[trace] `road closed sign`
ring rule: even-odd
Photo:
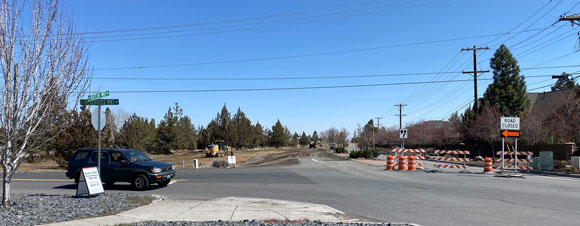
[[[96,194],[103,193],[104,191],[100,177],[97,167],[89,167],[87,168],[82,168],[81,174],[79,180],[76,196],[83,195],[88,195],[90,196]]]
[[[500,129],[503,130],[512,130],[519,131],[520,129],[520,118],[518,117],[501,117],[500,124]]]

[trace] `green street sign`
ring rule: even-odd
[[[81,99],[80,102],[81,105],[119,105],[119,99],[99,99],[91,101],[90,101],[86,99]]]
[[[109,91],[107,90],[108,91],[93,93],[95,94],[89,94],[88,97],[88,101],[93,101],[99,99],[103,97],[105,97],[109,96]]]

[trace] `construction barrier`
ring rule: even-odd
[[[423,149],[392,149],[392,152],[396,153],[398,155],[394,157],[396,160],[400,157],[398,154],[404,155],[405,153],[416,154],[414,155],[415,159],[415,165],[422,168],[423,170],[424,166],[424,165],[422,161],[420,160],[425,160],[426,158],[421,154],[425,153],[425,150]],[[395,161],[395,163],[394,168],[397,169],[399,165],[399,161],[396,161]]]
[[[394,156],[390,155],[387,156],[387,161],[386,170],[393,170],[394,168],[395,163],[395,159]]]
[[[400,171],[406,171],[407,169],[407,157],[405,156],[398,156],[398,164],[399,162],[398,169]]]
[[[452,150],[435,150],[434,154],[451,154],[455,155],[462,154],[466,155],[471,153],[468,151]]]
[[[504,151],[502,156],[502,151],[498,151],[496,154],[501,156],[501,158],[497,159],[496,162],[501,163],[503,165],[496,167],[501,170],[502,174],[504,169],[517,170],[532,170],[532,167],[530,167],[529,163],[533,162],[532,155],[533,157],[533,152],[525,151]],[[518,158],[518,154],[519,155],[527,156],[523,158]],[[506,163],[508,163],[511,165],[506,165]],[[510,158],[505,158],[508,157]],[[522,165],[519,164],[521,163]]]
[[[493,173],[493,160],[491,158],[487,157],[484,160],[484,173]]]
[[[434,164],[436,168],[447,168],[451,169],[452,168],[462,169],[466,169],[469,167],[465,165],[445,164]]]
[[[408,170],[411,171],[415,171],[416,169],[416,161],[415,163],[416,158],[413,156],[409,156],[408,159]]]
[[[441,161],[454,162],[463,163],[463,165],[451,164],[442,164],[438,163],[433,165],[437,168],[448,168],[465,169],[470,168],[464,163],[470,161],[467,157],[466,155],[470,154],[470,151],[452,150],[435,150],[434,154],[439,154],[458,155],[463,154],[464,156],[463,158],[457,157],[439,157],[439,156],[432,158],[437,161]]]

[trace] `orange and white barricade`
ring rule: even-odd
[[[440,155],[440,154],[445,155],[463,155],[463,158],[459,157],[449,157],[437,156],[432,159],[441,162],[452,162],[463,163],[463,165],[438,163],[434,164],[434,167],[438,168],[451,169],[466,169],[470,168],[465,164],[471,160],[466,156],[471,153],[469,152],[471,151],[453,150],[435,150],[435,152],[433,153]]]
[[[496,168],[500,169],[503,172],[504,169],[517,170],[532,170],[532,167],[530,167],[529,163],[533,162],[532,155],[533,157],[533,152],[525,151],[507,151],[502,153],[502,151],[499,151],[495,154],[502,156],[495,161],[502,164]],[[518,156],[523,156],[527,156],[523,158],[518,158]]]
[[[406,154],[414,154],[415,160],[415,167],[420,167],[418,168],[424,169],[424,165],[422,161],[420,160],[425,160],[425,155],[424,157],[425,150],[423,149],[393,149],[392,152],[393,152],[398,156],[395,156],[395,159],[399,160],[398,159]],[[395,163],[394,168],[397,169],[400,163],[400,161],[395,161]]]

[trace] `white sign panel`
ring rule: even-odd
[[[99,109],[100,108],[95,108],[92,112],[91,116],[91,120],[93,127],[97,130],[102,130],[104,127],[106,123],[106,115],[102,110],[99,115]],[[100,127],[97,125],[99,125],[98,120],[100,114],[100,116],[101,119],[100,123]]]
[[[97,167],[90,167],[86,168],[82,168],[82,169],[77,189],[77,196],[86,194],[91,195],[102,193],[104,192],[104,191],[100,177]]]
[[[228,163],[231,164],[236,164],[236,160],[235,156],[228,156]]]
[[[501,117],[500,125],[500,129],[503,130],[514,130],[519,131],[520,129],[520,118],[518,117]]]
[[[408,135],[407,129],[401,129],[400,132],[400,138],[403,139],[407,139]]]

